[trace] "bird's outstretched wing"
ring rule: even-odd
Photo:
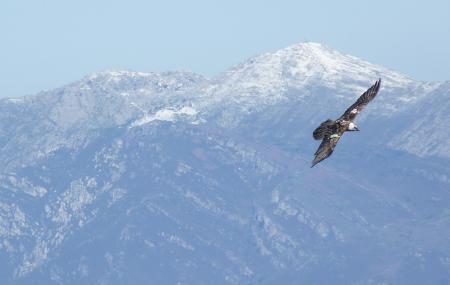
[[[359,114],[368,103],[374,99],[378,92],[380,87],[381,81],[381,79],[379,79],[369,89],[360,96],[356,102],[349,107],[339,119],[340,120],[353,121],[357,115],[358,114]]]
[[[315,157],[312,163],[312,167],[316,165],[316,164],[329,157],[332,153],[340,138],[340,136],[336,134],[332,134],[325,137],[323,139],[319,147],[315,153]]]

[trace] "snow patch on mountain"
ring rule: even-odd
[[[154,121],[162,121],[175,122],[178,118],[185,117],[194,118],[198,113],[193,107],[185,106],[180,109],[176,110],[172,109],[163,109],[158,111],[154,114],[150,115],[146,115],[130,124],[130,128],[132,128],[144,125]]]
[[[352,56],[346,55],[319,43],[302,43],[293,45],[275,52],[262,54],[240,64],[223,74],[219,81],[227,86],[237,86],[242,90],[255,89],[265,90],[268,94],[283,87],[289,86],[299,88],[319,82],[323,85],[333,88],[342,88],[351,92],[359,91],[360,85],[365,86],[369,83],[383,77],[383,86],[387,88],[399,88],[418,83],[414,80],[399,73]]]

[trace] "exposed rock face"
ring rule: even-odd
[[[421,82],[314,43],[305,43],[255,57],[210,80],[189,72],[143,73],[120,71],[101,72],[60,88],[28,97],[0,100],[0,240],[0,284],[196,284],[431,284],[450,282],[450,248],[447,243],[450,232],[450,133],[446,131],[450,123],[450,84]],[[336,118],[379,77],[383,79],[381,92],[357,120],[362,132],[345,135],[332,157],[313,169],[308,168],[317,144],[312,138],[312,130],[327,118]]]

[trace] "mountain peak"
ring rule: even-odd
[[[374,82],[378,78],[383,78],[383,87],[396,88],[402,88],[406,86],[419,84],[419,82],[397,72],[352,56],[344,54],[323,44],[312,42],[304,42],[289,46],[274,52],[265,53],[254,57],[236,66],[224,74],[222,78],[231,78],[236,85],[242,78],[254,78],[253,85],[265,85],[268,79],[273,83],[282,80],[296,88],[300,88],[320,81],[332,88],[341,87],[355,91]]]
[[[449,133],[444,131],[449,124],[450,84],[434,89],[414,89],[415,82],[401,87],[401,75],[339,52],[317,43],[302,43],[248,60],[212,82],[190,72],[145,73],[128,71],[103,71],[66,86],[23,100],[0,100],[0,264],[0,284],[138,284],[147,279],[159,284],[238,284],[341,283],[371,283],[408,284],[422,279],[434,284],[448,279],[450,248],[441,245],[448,243],[450,166]],[[311,170],[309,161],[320,142],[312,140],[311,133],[325,118],[338,118],[379,76],[383,80],[381,92],[357,119],[363,132],[346,135],[331,158]],[[419,101],[409,100],[423,95]]]
[[[90,75],[85,77],[82,81],[88,81],[111,82],[119,82],[123,80],[134,80],[157,81],[170,81],[177,80],[195,82],[206,81],[207,79],[201,75],[195,73],[190,71],[183,71],[185,70],[177,71],[151,72],[139,72],[127,70],[105,70]]]
[[[315,42],[299,42],[301,43],[296,43],[288,46],[280,50],[308,50],[317,52],[321,50],[332,50],[331,48],[321,43]]]
[[[106,77],[112,77],[110,78],[117,77],[147,77],[152,75],[152,73],[137,72],[133,71],[126,70],[122,70],[106,69],[108,70],[103,70],[92,74],[88,76],[87,77],[92,80],[99,78]]]

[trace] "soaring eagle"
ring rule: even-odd
[[[312,167],[323,160],[327,158],[332,154],[334,149],[342,135],[347,131],[359,131],[357,125],[353,122],[356,117],[370,101],[374,99],[378,92],[381,84],[381,78],[378,81],[359,97],[357,101],[347,109],[339,119],[335,120],[328,119],[313,131],[313,136],[315,140],[323,140],[315,153],[315,157],[312,163]]]

